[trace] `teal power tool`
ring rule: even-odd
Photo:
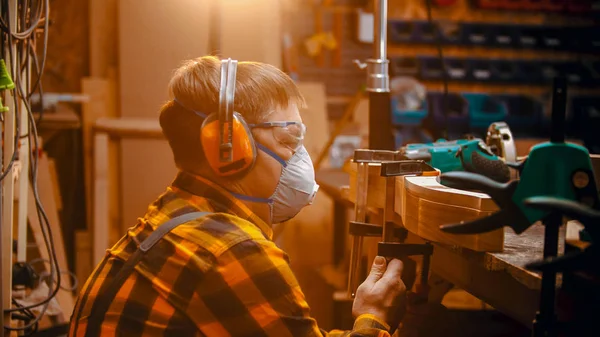
[[[555,197],[580,202],[593,208],[598,208],[599,204],[598,191],[595,182],[593,168],[588,150],[582,146],[564,142],[564,120],[566,101],[565,94],[567,86],[558,82],[553,97],[553,114],[551,141],[536,145],[532,148],[527,159],[517,164],[509,164],[519,171],[520,179],[505,183],[499,183],[482,174],[463,172],[449,172],[441,175],[441,181],[456,188],[475,189],[488,194],[499,206],[501,210],[489,216],[460,224],[442,226],[443,232],[473,234],[486,232],[507,226],[512,228],[519,235],[537,221],[544,219],[550,212],[546,210],[527,206],[524,200],[534,197],[543,196]]]
[[[421,160],[441,171],[441,173],[460,171],[478,173],[495,181],[500,182],[506,182],[510,180],[510,173],[509,166],[501,159],[492,153],[488,146],[480,139],[475,138],[473,139],[462,139],[451,141],[440,139],[434,143],[414,144],[409,144],[399,150],[407,159],[416,160]]]
[[[499,211],[489,216],[466,222],[441,226],[442,231],[458,234],[474,234],[483,233],[502,228],[506,226],[512,228],[516,234],[521,234],[537,221],[541,220],[545,227],[544,234],[544,260],[553,260],[558,254],[559,229],[562,224],[562,215],[552,211],[555,205],[543,200],[547,197],[576,202],[596,210],[600,208],[599,197],[589,153],[585,147],[564,143],[564,135],[567,85],[565,78],[557,78],[554,82],[552,101],[552,128],[550,142],[539,144],[532,148],[526,161],[513,165],[520,171],[520,178],[507,183],[499,183],[479,174],[463,172],[450,172],[442,175],[441,180],[446,184],[458,188],[479,190],[489,195],[499,207]],[[542,273],[542,280],[539,311],[536,316],[533,328],[533,336],[558,336],[557,320],[554,308],[556,281],[556,270],[547,270]]]

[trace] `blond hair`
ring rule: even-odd
[[[217,112],[219,104],[220,70],[221,63],[220,59],[214,56],[206,56],[185,61],[176,69],[168,87],[171,98],[176,99],[178,103],[173,101],[168,102],[161,108],[159,120],[163,133],[167,139],[172,150],[177,167],[182,170],[194,172],[202,172],[205,165],[205,161],[200,140],[200,129],[203,119],[192,111],[200,112],[206,115]],[[238,62],[237,72],[234,110],[242,115],[248,123],[257,123],[265,121],[271,113],[277,109],[285,109],[290,104],[295,104],[301,107],[305,105],[304,100],[298,88],[291,78],[279,69],[271,65],[257,62]]]

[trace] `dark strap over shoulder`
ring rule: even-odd
[[[105,314],[112,303],[116,295],[132,272],[133,272],[135,267],[152,247],[169,232],[181,224],[197,219],[209,213],[207,212],[192,212],[174,218],[159,226],[140,244],[138,248],[125,263],[104,292],[98,294],[91,310],[88,320],[85,336],[90,337],[99,336],[101,324],[104,320]]]

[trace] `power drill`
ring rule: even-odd
[[[400,149],[401,154],[408,159],[417,160],[423,160],[428,164],[444,173],[454,171],[464,171],[478,173],[499,182],[508,182],[510,179],[510,170],[506,163],[500,158],[492,153],[489,147],[481,139],[475,138],[470,139],[462,139],[451,141],[440,139],[432,143],[414,144],[408,144]]]

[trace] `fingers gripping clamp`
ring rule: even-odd
[[[219,156],[221,162],[231,162],[233,157],[233,148],[232,141],[233,133],[234,103],[235,87],[237,68],[237,60],[227,59],[221,61],[221,76],[219,102],[219,135],[220,139]]]

